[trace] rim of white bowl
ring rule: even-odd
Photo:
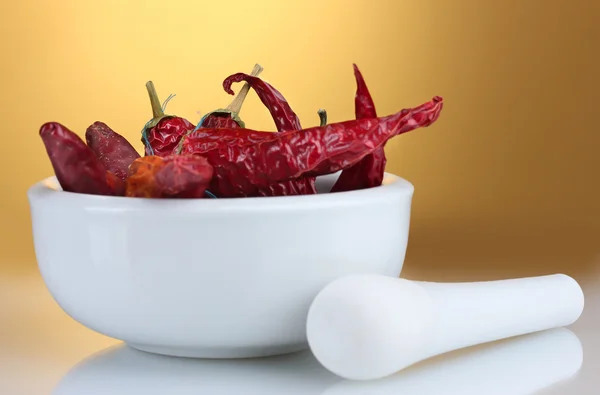
[[[59,200],[64,203],[72,203],[77,206],[120,209],[138,209],[142,210],[155,209],[187,209],[194,210],[211,209],[258,209],[263,208],[271,210],[277,209],[304,208],[347,205],[362,205],[380,200],[389,200],[390,196],[412,196],[414,192],[414,186],[409,181],[393,174],[385,172],[382,186],[353,191],[330,193],[320,193],[312,195],[302,195],[269,197],[182,199],[157,199],[83,194],[63,191],[55,176],[48,177],[31,186],[27,192],[30,201],[53,200]]]

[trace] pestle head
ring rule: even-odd
[[[307,321],[307,338],[312,351],[321,364],[334,373],[345,378],[355,380],[365,380],[381,378],[391,374],[419,360],[427,349],[427,342],[433,329],[433,305],[426,291],[417,283],[402,279],[377,275],[354,275],[338,279],[326,286],[315,298],[309,310]]]

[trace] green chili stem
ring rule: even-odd
[[[156,91],[154,85],[152,81],[147,81],[146,86],[149,96],[152,108],[153,118],[156,119],[163,117],[165,115],[164,113]]]
[[[246,82],[231,103],[227,108],[227,110],[233,113],[238,114],[241,110],[242,105],[250,89],[250,85]],[[263,67],[258,64],[256,64],[253,69],[251,75],[256,77],[263,71]]]
[[[327,125],[327,114],[326,110],[322,109],[320,109],[319,108],[318,113],[320,120],[320,126],[322,127]]]

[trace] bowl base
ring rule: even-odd
[[[307,343],[296,344],[292,345],[252,347],[233,347],[229,348],[219,347],[179,347],[152,345],[133,343],[125,343],[130,347],[137,350],[154,354],[158,354],[176,357],[213,359],[235,359],[272,356],[292,353],[305,350],[309,347]]]

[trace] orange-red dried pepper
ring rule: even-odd
[[[206,189],[210,182],[213,175],[213,169],[206,159],[200,156],[192,155],[171,155],[166,157],[152,156],[145,156],[134,161],[129,170],[129,175],[126,181],[126,196],[133,197],[158,198],[200,198],[205,196]]]

